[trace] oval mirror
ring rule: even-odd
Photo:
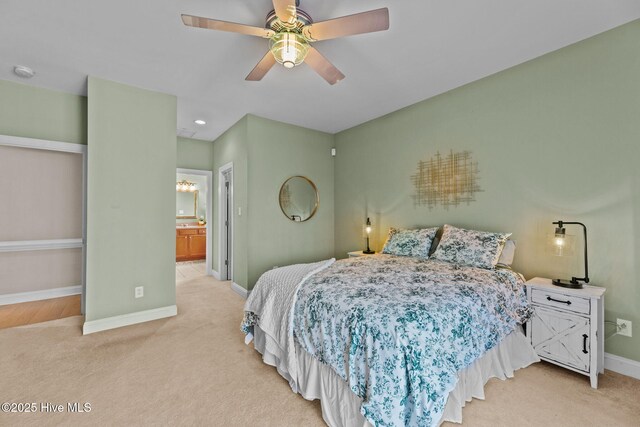
[[[279,203],[282,211],[289,220],[296,222],[303,222],[313,217],[318,207],[319,199],[317,189],[314,183],[307,178],[302,176],[293,176],[285,181],[280,189],[279,198]]]

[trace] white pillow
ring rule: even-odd
[[[515,241],[510,239],[506,241],[499,258],[497,265],[510,267],[513,262],[515,253],[516,245]]]

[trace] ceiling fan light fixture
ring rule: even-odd
[[[300,34],[293,32],[279,32],[270,39],[270,49],[276,61],[281,64],[286,68],[292,68],[302,63],[306,57],[309,49],[309,44],[305,38]]]

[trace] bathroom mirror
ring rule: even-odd
[[[300,176],[293,176],[285,181],[280,190],[279,197],[279,203],[282,211],[289,220],[296,222],[303,222],[309,220],[315,213],[318,207],[319,199],[317,189],[314,183],[306,177]]]
[[[176,219],[197,219],[197,214],[198,190],[191,192],[176,191]]]

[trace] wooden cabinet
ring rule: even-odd
[[[527,336],[540,358],[547,361],[591,377],[591,387],[597,388],[598,374],[604,372],[604,288],[585,285],[583,289],[571,289],[554,286],[549,279],[535,278],[527,282],[527,295],[535,313],[527,325]]]
[[[195,259],[204,259],[206,256],[206,234],[201,233],[197,235],[190,236],[189,241],[189,255]],[[206,230],[201,230],[204,231],[206,232]]]
[[[197,227],[182,227],[176,228],[176,261],[183,261],[205,259],[206,255],[207,240],[206,239],[206,227]]]

